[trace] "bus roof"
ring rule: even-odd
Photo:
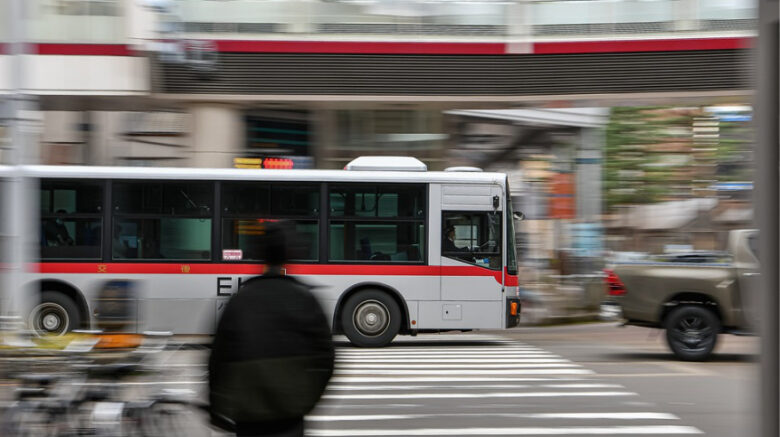
[[[31,165],[20,167],[23,176],[57,178],[134,179],[206,180],[248,180],[334,182],[394,182],[479,183],[490,183],[504,186],[507,174],[488,172],[453,172],[433,171],[419,172],[397,171],[313,170],[249,169],[215,168],[182,168],[136,167],[80,166],[60,166]],[[0,174],[5,171],[11,171],[12,167],[0,168]]]

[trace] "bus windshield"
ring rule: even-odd
[[[507,225],[506,232],[506,237],[507,241],[506,245],[507,251],[507,273],[511,275],[517,275],[516,242],[514,227],[514,214],[508,181],[507,180],[506,189],[506,209],[507,213],[506,224]]]

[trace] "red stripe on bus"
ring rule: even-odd
[[[627,40],[599,41],[581,41],[537,42],[533,43],[533,54],[565,54],[598,53],[652,52],[669,51],[720,50],[744,49],[752,47],[755,38],[749,37],[733,37],[731,38],[687,38],[665,39]]]
[[[519,279],[518,275],[510,275],[508,272],[508,268],[505,267],[505,286],[509,286],[513,287],[515,286],[519,286]]]
[[[260,264],[206,263],[77,263],[52,262],[33,264],[34,271],[50,274],[211,274],[257,275],[262,273],[264,267]],[[501,272],[490,270],[475,266],[428,266],[406,265],[356,265],[334,264],[291,264],[286,266],[288,274],[303,275],[387,276],[489,276],[501,281]]]

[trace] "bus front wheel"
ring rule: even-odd
[[[68,297],[59,292],[49,291],[42,292],[40,302],[33,308],[28,319],[30,327],[37,335],[62,335],[80,326],[80,318],[78,309],[75,303]]]
[[[383,347],[390,343],[398,333],[401,325],[401,311],[396,301],[386,293],[378,290],[363,290],[349,297],[344,306],[341,316],[342,329],[352,344],[359,347]]]

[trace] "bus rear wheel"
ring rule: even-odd
[[[401,324],[401,311],[396,301],[386,293],[378,290],[363,290],[349,297],[344,305],[341,316],[341,322],[344,333],[353,345],[360,347],[383,347],[390,343],[399,332]]]
[[[30,328],[38,335],[62,335],[80,326],[80,318],[78,309],[75,303],[68,297],[60,293],[52,291],[42,291],[40,302],[33,308],[28,319]]]

